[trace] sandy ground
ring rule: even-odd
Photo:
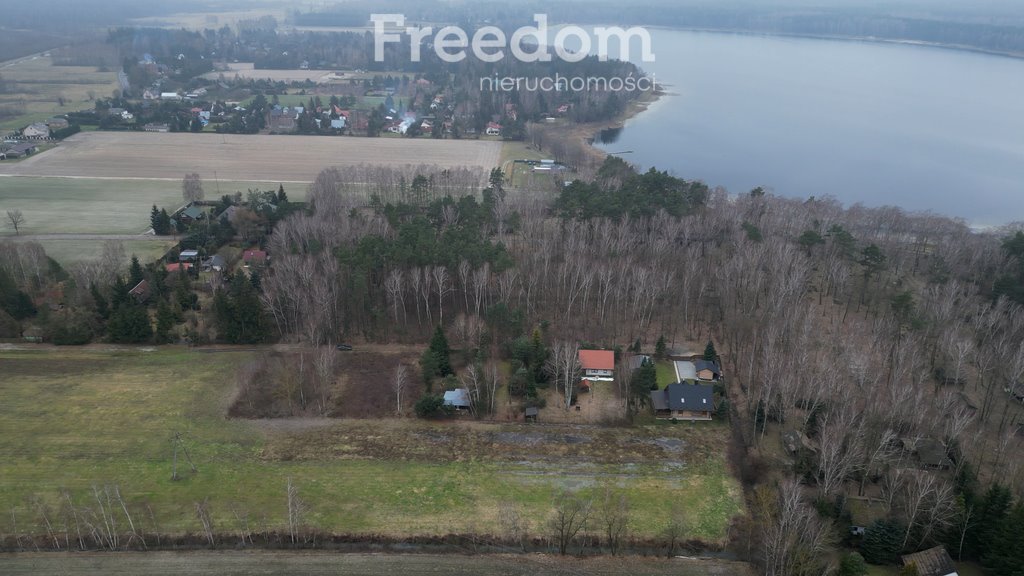
[[[0,175],[43,176],[97,178],[158,178],[179,179],[189,172],[198,172],[204,180],[311,182],[322,169],[332,166],[371,164],[397,167],[413,165],[430,165],[444,168],[477,167],[488,170],[500,164],[502,142],[489,141],[340,137],[192,134],[188,133],[90,132],[78,134],[62,142],[58,147],[13,164],[0,164]]]

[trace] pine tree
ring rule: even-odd
[[[436,374],[442,377],[454,374],[450,362],[450,348],[441,326],[438,326],[431,340],[429,348],[436,360]]]
[[[90,292],[95,304],[98,315],[105,320],[109,317],[109,308],[107,300],[102,294],[94,283],[90,285]]]
[[[160,228],[160,212],[155,203],[152,207],[151,216],[151,225],[156,235],[162,235]]]
[[[704,351],[703,358],[705,361],[716,362],[718,361],[718,355],[713,342],[709,340],[706,346]]]
[[[878,519],[866,529],[862,547],[862,554],[864,559],[871,564],[893,564],[898,560],[905,529],[898,521],[887,519]]]
[[[129,285],[133,288],[139,284],[144,278],[144,272],[137,256],[133,255],[131,261],[129,272]]]
[[[288,202],[288,198],[286,194],[282,183],[281,185],[280,183],[279,188],[277,195],[277,201],[278,205],[284,204]]]
[[[108,331],[111,341],[117,343],[145,343],[150,341],[152,337],[152,328],[145,307],[129,305],[121,305],[111,315],[108,325]]]
[[[667,346],[666,341],[664,335],[659,337],[656,343],[655,354],[656,359],[664,359],[667,355]]]
[[[160,215],[159,222],[160,228],[156,233],[160,235],[167,235],[172,234],[173,230],[172,229],[170,216],[165,209],[160,209]]]
[[[155,335],[156,342],[161,343],[165,343],[170,342],[169,333],[175,322],[175,316],[173,310],[166,302],[162,301],[158,304],[157,315],[157,325]]]

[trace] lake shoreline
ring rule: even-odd
[[[643,25],[646,29],[686,32],[696,32],[778,38],[790,38],[839,41],[872,44],[885,44],[932,48],[1004,57],[1019,60],[1024,59],[1024,52],[1004,51],[968,45],[871,36],[858,36],[777,32],[740,29]]]

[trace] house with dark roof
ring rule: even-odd
[[[203,260],[201,264],[203,271],[208,272],[213,271],[218,272],[222,272],[227,269],[227,264],[223,257],[219,255],[214,255],[209,258]]]
[[[613,381],[615,364],[614,356],[614,352],[610,350],[579,350],[579,361],[584,373],[584,379],[594,381]]]
[[[149,285],[146,280],[142,280],[128,292],[133,297],[137,303],[142,303],[149,299],[151,293]]]
[[[179,216],[182,221],[187,224],[188,223],[202,219],[205,215],[205,213],[200,206],[191,205],[181,212]]]
[[[637,354],[629,357],[626,361],[627,370],[631,373],[640,368],[644,362],[651,359],[648,355]]]
[[[702,421],[712,420],[715,409],[712,386],[700,384],[686,384],[676,383],[670,385],[663,390],[650,391],[651,404],[658,419]]]
[[[694,361],[697,379],[704,381],[718,381],[721,375],[721,371],[717,363],[713,361],[701,360]]]
[[[958,576],[955,566],[945,547],[939,546],[934,548],[915,553],[902,556],[903,566],[909,566],[913,565],[918,576]]]

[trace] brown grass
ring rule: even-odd
[[[457,140],[339,137],[192,134],[188,133],[89,132],[75,135],[54,149],[34,156],[16,164],[0,165],[0,174],[39,176],[110,178],[181,179],[186,173],[197,172],[206,180],[268,181],[281,182],[310,182],[326,167],[367,164],[400,167],[414,165],[432,165],[444,168],[477,167],[488,170],[499,165],[502,146],[500,142]]]

